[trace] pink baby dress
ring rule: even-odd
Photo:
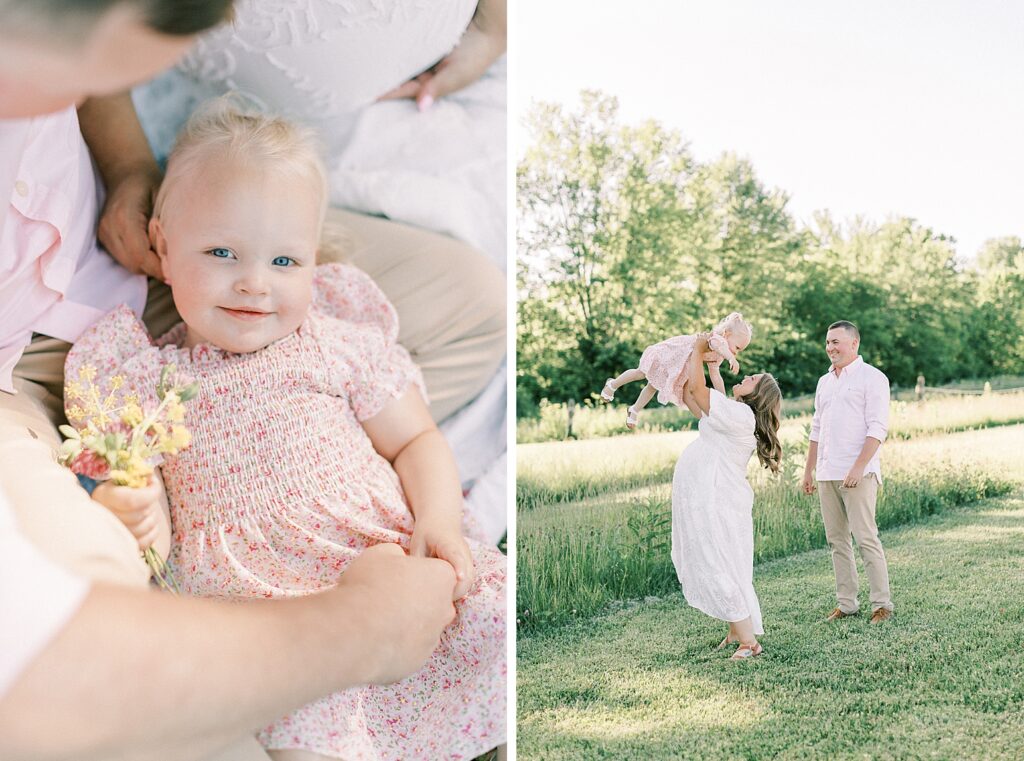
[[[639,368],[644,374],[648,383],[658,390],[657,400],[663,404],[671,403],[683,407],[682,395],[687,381],[686,367],[697,340],[696,335],[682,335],[673,337],[645,349],[640,359]],[[724,339],[716,334],[712,334],[710,341],[713,345],[724,345]]]
[[[375,451],[361,424],[414,384],[422,388],[422,377],[406,351],[396,343],[398,327],[396,312],[376,285],[356,268],[331,263],[317,268],[311,312],[297,331],[257,352],[236,355],[202,343],[190,350],[177,347],[186,334],[182,323],[155,343],[128,307],[115,309],[90,328],[68,354],[66,374],[73,379],[82,365],[92,365],[103,382],[119,374],[145,405],[156,406],[155,389],[163,366],[170,364],[200,383],[200,394],[186,405],[185,423],[192,433],[192,446],[163,463],[162,472],[171,506],[173,533],[170,563],[184,592],[209,598],[277,598],[304,595],[331,587],[352,559],[370,545],[393,541],[407,549],[414,522],[395,470]],[[263,730],[257,737],[267,749],[297,748],[344,759],[469,759],[506,740],[505,560],[501,553],[470,538],[477,576],[471,591],[456,604],[457,616],[424,669],[399,683],[340,691],[303,706]]]

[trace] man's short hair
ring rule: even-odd
[[[50,38],[83,40],[100,18],[116,7],[136,8],[143,23],[156,32],[174,36],[189,36],[206,30],[228,19],[231,13],[232,0],[0,0],[0,29],[6,35],[28,35],[45,34]]]
[[[860,332],[856,325],[849,321],[841,320],[833,323],[828,327],[828,331],[837,328],[842,328],[853,335],[859,342],[860,338]]]

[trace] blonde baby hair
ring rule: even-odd
[[[230,93],[202,104],[180,131],[168,160],[167,172],[154,201],[154,216],[160,218],[164,212],[169,194],[181,179],[198,173],[203,163],[215,157],[236,160],[245,164],[266,166],[272,169],[308,178],[311,188],[321,199],[320,225],[322,229],[329,191],[327,177],[313,130],[277,116],[267,115],[245,107],[239,96]]]
[[[714,327],[713,332],[720,334],[727,330],[733,333],[740,331],[745,333],[752,338],[753,333],[751,324],[743,319],[742,313],[737,312],[732,312]]]

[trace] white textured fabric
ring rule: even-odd
[[[282,114],[317,128],[325,147],[332,204],[448,234],[475,247],[506,271],[506,61],[502,56],[478,82],[440,100],[422,114],[411,101],[375,102],[376,98],[424,70],[451,50],[472,18],[477,0],[242,0],[236,4],[234,22],[204,35],[182,64],[132,93],[143,127],[158,159],[165,159],[181,126],[201,101],[233,89],[264,110]],[[504,430],[506,369],[503,365],[480,397],[458,413],[444,429],[455,451],[463,481],[480,492],[468,502],[482,525],[504,525],[507,509],[504,469],[496,464],[506,448],[504,436],[494,439],[496,429]],[[488,460],[479,454],[494,451]]]
[[[763,634],[760,606],[753,586],[753,493],[746,476],[748,462],[756,447],[753,411],[746,405],[711,389],[709,414],[700,418],[698,438],[683,451],[675,468],[672,492],[672,557],[685,598],[690,605],[715,618],[730,622],[741,621],[750,616],[755,634]]]
[[[815,392],[815,408],[809,438],[818,443],[816,467],[816,479],[820,481],[844,480],[862,450],[867,436],[884,441],[887,434],[890,400],[888,379],[880,370],[866,363],[859,356],[837,375],[833,369],[820,378]],[[865,474],[874,472],[881,484],[880,456],[877,450],[865,469]]]
[[[87,582],[66,572],[41,555],[17,530],[12,510],[0,490],[0,696],[4,695],[19,675],[77,611],[88,589]]]

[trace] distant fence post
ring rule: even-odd
[[[918,401],[923,400],[926,386],[925,382],[925,378],[922,374],[918,375],[915,387],[915,394]]]
[[[566,438],[576,438],[573,432],[573,422],[576,404],[574,399],[569,399],[567,403],[567,429]]]
[[[989,396],[992,392],[992,387],[990,381],[986,381],[984,384],[982,394],[984,396]]]

